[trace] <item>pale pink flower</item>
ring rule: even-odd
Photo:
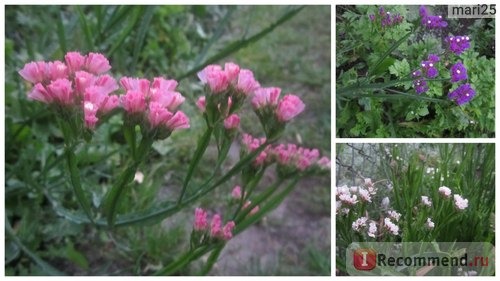
[[[119,87],[115,79],[109,75],[105,74],[100,76],[96,78],[94,85],[97,86],[101,87],[103,92],[106,94],[108,94],[115,91],[119,89]]]
[[[65,61],[70,73],[74,73],[77,71],[81,70],[85,63],[85,57],[78,52],[68,52],[65,56]]]
[[[463,210],[467,208],[468,206],[468,200],[461,197],[460,195],[456,194],[454,196],[454,201],[456,208],[460,209],[458,210]]]
[[[367,233],[369,237],[375,238],[377,233],[377,227],[375,222],[373,221],[372,220],[369,224],[368,233]]]
[[[227,241],[228,240],[230,240],[233,236],[232,232],[235,226],[235,225],[234,221],[228,221],[224,227],[223,226],[222,232],[222,236],[221,238]]]
[[[294,95],[288,95],[284,96],[284,98],[279,102],[276,113],[279,121],[283,122],[287,122],[289,121],[295,117],[303,111],[305,107],[304,103],[300,100],[300,98]]]
[[[43,82],[45,79],[47,75],[48,67],[47,63],[43,61],[39,61],[37,62],[32,62],[25,64],[25,66],[18,73],[26,80],[34,84]]]
[[[429,229],[433,229],[435,225],[434,222],[432,222],[431,218],[427,218],[426,225],[427,228]]]
[[[64,105],[69,105],[73,103],[74,102],[73,95],[72,83],[68,79],[62,78],[64,79],[58,79],[53,81],[48,85],[46,89],[49,95],[52,97],[53,101],[57,102]]]
[[[85,66],[88,71],[95,74],[100,74],[105,72],[111,69],[111,67],[108,60],[104,55],[98,53],[94,53],[90,52],[86,57],[85,62]]]
[[[358,191],[358,195],[359,194],[362,201],[367,202],[371,202],[371,197],[368,191],[368,190],[365,189],[360,187]]]
[[[146,79],[133,78],[129,77],[123,77],[120,79],[120,83],[125,90],[125,91],[129,91],[142,92],[145,97],[149,96],[149,93],[150,81]]]
[[[141,171],[137,171],[134,176],[134,177],[133,181],[138,182],[136,183],[140,184],[142,183],[144,179],[144,175]]]
[[[251,215],[253,215],[258,212],[260,208],[259,207],[258,205],[253,208],[252,209],[249,213]],[[252,202],[248,200],[249,201],[246,201],[242,208],[243,209],[245,209],[249,207],[252,203]]]
[[[233,189],[231,193],[231,196],[235,199],[241,199],[242,191],[240,186],[238,185],[236,185]]]
[[[442,186],[441,188],[440,186],[438,190],[440,194],[446,198],[450,198],[452,193],[450,188],[446,187],[447,186]]]
[[[352,229],[357,232],[359,232],[362,228],[366,227],[366,225],[368,218],[366,217],[361,217],[352,223]]]
[[[64,78],[68,78],[68,67],[63,62],[59,61],[56,61],[52,62],[48,62],[47,66],[48,68],[48,73],[51,80],[54,80]]]
[[[398,235],[399,229],[399,227],[393,223],[391,221],[389,218],[385,218],[384,221],[384,225],[386,229],[394,235]]]
[[[195,212],[194,231],[203,231],[207,229],[208,227],[208,220],[207,216],[208,216],[207,212],[200,208],[196,208],[195,211]],[[220,220],[219,222],[219,229],[220,227]]]
[[[347,204],[348,205],[355,205],[358,201],[357,202],[357,197],[356,195],[346,194],[341,194],[339,197],[339,198],[342,202]]]
[[[199,97],[196,103],[196,106],[199,108],[202,113],[205,112],[206,108],[206,97],[204,96],[200,96],[202,97]]]
[[[106,101],[99,110],[103,113],[107,113],[112,110],[118,107],[120,103],[119,97],[115,95],[110,95]]]
[[[168,92],[154,91],[154,92],[151,97],[151,101],[160,103],[161,105],[171,111],[175,111],[179,105],[183,103],[185,99],[180,93],[176,92]],[[153,92],[153,89],[150,91]]]
[[[218,65],[207,65],[202,71],[198,72],[198,76],[203,84],[208,84],[212,93],[219,93],[224,91],[228,88],[230,80],[228,80],[227,73]]]
[[[121,96],[121,99],[123,107],[127,112],[131,114],[134,113],[140,113],[145,111],[146,107],[146,102],[145,97],[143,92],[131,90],[126,93],[126,94]]]
[[[365,186],[369,187],[373,187],[374,184],[373,183],[371,179],[372,178],[365,178],[364,180]]]
[[[235,129],[239,126],[240,120],[239,116],[236,114],[231,114],[231,115],[227,117],[224,121],[224,125],[225,129],[229,130],[234,129]]]
[[[181,129],[188,128],[190,127],[189,118],[181,111],[177,111],[172,117],[172,118],[165,123],[168,128],[172,131],[176,129]]]
[[[237,64],[230,62],[226,63],[225,62],[224,71],[229,82],[231,82],[237,78],[240,72],[240,68]]]
[[[247,134],[243,134],[242,138],[242,142],[244,146],[248,152],[252,152],[253,151],[266,142],[266,138],[253,138],[251,135]],[[262,165],[267,162],[270,161],[271,157],[271,147],[269,144],[256,158],[253,163],[256,167]]]
[[[432,206],[432,202],[430,198],[427,196],[421,196],[421,201],[423,205],[430,207]]]
[[[391,210],[390,210],[386,213],[388,213],[389,217],[393,219],[398,222],[401,216],[401,214],[395,211]]]
[[[210,232],[212,237],[218,237],[222,230],[221,228],[222,222],[221,217],[219,214],[215,214],[212,219],[211,224],[211,230]]]
[[[252,71],[245,69],[243,69],[239,71],[238,80],[236,85],[236,89],[241,92],[248,96],[249,95],[253,93],[258,89],[260,88],[260,84],[255,80]]]
[[[254,109],[259,109],[266,106],[277,106],[280,93],[281,93],[281,89],[276,87],[272,87],[268,88],[260,88],[256,90],[255,91],[254,95],[251,102]]]
[[[150,102],[149,106],[148,119],[149,122],[152,128],[158,127],[158,126],[162,124],[166,124],[172,117],[173,113],[170,112],[160,104],[156,102]]]
[[[321,169],[325,170],[329,170],[331,167],[331,161],[328,157],[324,156],[319,160],[318,160],[317,164]]]

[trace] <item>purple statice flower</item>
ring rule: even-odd
[[[435,63],[432,61],[422,61],[421,64],[422,69],[424,73],[427,78],[434,78],[438,75],[438,71],[436,67],[435,68]]]
[[[386,13],[384,8],[385,7],[381,6],[379,8],[379,15],[381,16],[385,16]]]
[[[426,81],[422,78],[419,78],[415,80],[414,79],[413,83],[415,90],[417,94],[421,94],[425,92],[429,89]]]
[[[451,82],[457,82],[461,80],[465,80],[468,78],[467,74],[467,70],[461,62],[457,62],[456,64],[452,66],[450,70],[451,76]]]
[[[391,14],[390,12],[385,10],[383,6],[382,5],[379,9],[378,15],[374,14],[370,14],[369,17],[370,21],[375,22],[378,17],[380,17],[380,23],[382,27],[389,27],[394,26],[401,23],[402,22],[404,17],[399,14],[399,13],[395,14]]]
[[[420,70],[417,70],[412,73],[412,77],[415,78],[420,77],[422,75]]]
[[[439,62],[440,60],[439,56],[434,54],[429,54],[428,57],[428,61],[430,61],[434,63]]]
[[[401,23],[403,20],[403,16],[402,16],[398,13],[399,14],[394,14],[392,17],[392,25],[395,25]]]
[[[419,13],[421,17],[421,24],[425,27],[429,29],[437,29],[446,27],[448,25],[446,21],[445,22],[442,16],[430,15],[425,7],[426,6],[420,6],[419,11]]]
[[[427,17],[428,13],[427,8],[425,6],[421,5],[419,9],[419,13],[422,18]]]
[[[448,94],[448,98],[455,101],[458,105],[462,105],[468,102],[474,97],[476,93],[474,89],[468,83],[460,86],[453,91]]]
[[[375,19],[375,15],[374,14],[370,14],[369,17],[370,21],[372,21],[372,23]]]
[[[449,50],[457,55],[459,55],[469,48],[470,48],[470,40],[469,36],[464,35],[462,36],[450,36],[446,38],[446,42],[448,43]]]

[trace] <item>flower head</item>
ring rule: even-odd
[[[468,83],[460,86],[448,94],[448,98],[455,101],[458,105],[462,105],[470,101],[476,94],[475,90]]]
[[[435,225],[434,222],[432,222],[431,218],[427,218],[426,225],[427,228],[429,229],[433,229]]]
[[[446,38],[446,42],[448,45],[449,50],[457,55],[459,55],[469,48],[470,48],[470,37],[468,36],[463,35],[461,36],[450,36]]]
[[[196,105],[202,113],[205,112],[206,108],[206,98],[205,96],[201,96],[201,98],[200,96],[196,102]]]
[[[394,235],[398,235],[399,229],[399,227],[395,224],[391,222],[390,218],[385,218],[384,221],[384,227],[390,232]]]
[[[450,70],[451,76],[451,82],[457,82],[461,80],[465,80],[468,78],[467,75],[467,70],[461,62],[458,62],[452,66]]]
[[[227,241],[231,239],[233,235],[232,232],[235,226],[235,225],[234,221],[228,221],[224,227],[223,226],[222,232],[222,236],[221,238]]]
[[[361,217],[352,223],[352,229],[357,232],[358,232],[363,228],[365,227],[368,219],[367,217]]]
[[[284,98],[283,99],[279,101],[276,114],[279,121],[284,122],[288,122],[299,114],[304,110],[305,106],[304,104],[298,96],[292,95],[291,94],[284,96]]]
[[[241,199],[242,193],[241,187],[238,185],[236,185],[233,189],[231,193],[232,198],[237,199]]]
[[[428,207],[431,207],[432,206],[432,202],[430,198],[427,196],[421,196],[421,200],[422,204]]]
[[[239,126],[240,120],[239,116],[236,114],[231,114],[231,115],[226,118],[225,117],[224,123],[224,127],[228,130],[235,129]]]
[[[214,238],[219,236],[222,230],[222,220],[220,215],[219,214],[215,214],[212,219],[211,224],[211,228],[210,233],[213,238],[214,236]]]
[[[372,220],[369,224],[368,233],[367,233],[369,237],[375,238],[377,233],[377,227],[375,222],[373,221]]]
[[[425,92],[429,89],[427,84],[426,80],[422,79],[423,78],[419,78],[415,80],[414,79],[413,83],[415,90],[417,94],[421,94]]]
[[[452,191],[451,193],[451,189],[445,186],[441,186],[443,187],[439,187],[438,191],[443,197],[447,198],[451,197]]]
[[[468,200],[463,198],[459,195],[458,194],[454,194],[454,202],[457,209],[462,210],[466,209],[468,206]]]
[[[195,217],[194,226],[194,230],[199,231],[203,231],[207,229],[208,227],[208,218],[207,220],[208,215],[207,212],[200,208],[196,208],[195,211]]]
[[[395,221],[399,221],[399,220],[401,216],[401,214],[395,211],[391,210],[387,212],[390,218],[394,219]]]

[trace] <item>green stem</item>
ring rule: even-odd
[[[208,274],[210,272],[221,253],[226,244],[224,243],[225,244],[221,244],[215,248],[208,258],[207,262],[200,272],[199,276],[200,275],[202,275],[204,276]]]
[[[196,151],[188,169],[188,172],[184,180],[182,190],[178,200],[178,204],[180,204],[181,203],[187,189],[189,182],[191,179],[195,169],[198,165],[200,161],[208,146],[211,136],[213,132],[213,127],[207,127],[206,131],[205,132],[199,140],[198,143]]]
[[[78,169],[76,156],[72,150],[72,147],[65,146],[65,150],[66,158],[68,165],[72,187],[76,197],[80,205],[91,222],[94,223],[93,217],[90,204],[85,195],[85,193],[81,185],[79,170]]]

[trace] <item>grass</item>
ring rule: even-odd
[[[9,249],[6,275],[43,275],[51,273],[51,269],[36,261],[35,255],[68,274],[81,275],[148,275],[174,260],[176,253],[186,249],[190,225],[184,222],[192,217],[191,209],[157,225],[118,229],[111,232],[82,225],[59,216],[83,216],[66,182],[61,133],[53,122],[54,116],[41,104],[26,100],[27,87],[16,73],[27,61],[62,59],[64,52],[73,50],[102,52],[109,56],[115,77],[124,75],[182,77],[227,46],[241,38],[243,27],[248,39],[294,9],[290,7],[162,6],[44,6],[44,13],[38,13],[40,6],[6,6],[6,148],[6,220],[12,224],[13,233],[22,244],[16,244],[14,239],[5,239]],[[288,139],[309,147],[318,147],[327,156],[330,150],[330,8],[310,6],[260,39],[245,48],[238,48],[217,63],[232,60],[254,71],[263,85],[282,87],[285,92],[297,92],[308,106],[301,119],[291,124],[287,130]],[[147,163],[138,169],[146,175],[143,184],[134,184],[118,211],[143,210],[152,204],[172,197],[177,194],[197,140],[193,133],[205,128],[193,100],[203,92],[194,74],[182,79],[179,88],[188,100],[182,108],[191,119],[191,132],[178,132],[165,141],[156,143]],[[118,174],[125,142],[120,126],[121,120],[116,116],[99,128],[91,145],[84,145],[77,153],[82,174],[82,184],[94,209],[101,204],[106,190],[111,187],[111,179]],[[327,274],[325,249],[312,245],[313,252],[303,261],[291,264],[284,258],[270,274],[285,274],[289,272],[314,273],[321,267],[321,274]],[[329,216],[329,180],[310,179],[317,184],[302,202],[304,208],[315,208],[314,213]],[[227,184],[199,203],[203,207],[219,208],[217,202],[224,202],[233,184]],[[212,156],[208,155],[203,159],[205,167],[195,172],[198,182],[211,173]],[[253,133],[260,132],[254,118],[245,118],[242,127]],[[196,273],[195,267],[182,269],[178,274],[187,275]],[[297,29],[311,37],[306,40],[298,34]],[[255,276],[251,268],[241,270]],[[63,214],[61,206],[72,212]],[[316,130],[311,123],[319,124]]]

